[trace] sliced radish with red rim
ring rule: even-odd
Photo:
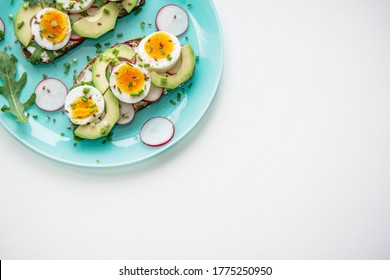
[[[133,105],[134,104],[130,104],[119,101],[120,109],[120,118],[117,122],[117,124],[121,124],[121,125],[130,123],[134,118],[136,111]]]
[[[85,38],[78,35],[73,31],[72,32],[70,39],[72,41],[81,41],[85,40]]]
[[[135,55],[133,59],[129,61],[131,64],[135,65],[139,64],[138,63],[137,55]]]
[[[3,20],[2,19],[1,17],[0,20],[0,32],[1,30],[4,34],[5,32],[5,25]]]
[[[164,92],[164,88],[162,88],[155,86],[152,84],[148,94],[143,100],[143,101],[148,102],[154,102],[160,99]]]
[[[181,59],[181,57],[177,62],[174,67],[173,67],[167,71],[167,74],[172,76],[173,75],[175,74],[180,70],[182,62]]]
[[[82,76],[82,78],[80,82],[91,82],[93,78],[93,75],[91,70],[90,69],[86,69],[86,72],[85,70]]]
[[[186,11],[182,8],[174,4],[168,4],[160,9],[157,14],[156,19],[156,26],[159,31],[165,31],[170,33],[176,36],[180,36],[184,34],[187,30],[189,25],[189,19]]]
[[[72,31],[70,39],[72,41],[81,41],[85,40],[85,37],[82,37],[78,35],[73,31]]]
[[[97,11],[101,8],[97,7],[99,6],[93,5],[88,9],[86,10],[86,14],[87,12],[88,16],[92,16],[96,15]]]
[[[142,127],[140,131],[140,140],[145,144],[152,147],[157,147],[162,146],[168,143],[173,137],[175,132],[175,128],[173,123],[168,119],[164,117],[154,117],[145,122]]]
[[[70,19],[73,23],[85,17],[83,15],[78,13],[73,13],[75,14],[69,14],[69,17]],[[76,32],[72,30],[70,40],[75,41],[81,41],[85,39],[84,37],[79,36]]]
[[[41,109],[45,111],[56,111],[60,109],[64,106],[65,100],[68,93],[68,90],[65,84],[59,80],[54,78],[48,78],[43,80],[36,86],[35,91],[36,97],[35,102],[37,106]]]

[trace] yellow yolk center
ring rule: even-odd
[[[47,40],[54,43],[58,43],[63,41],[67,35],[69,26],[68,25],[68,17],[64,13],[57,11],[50,10],[45,13],[42,17],[40,23],[42,34]]]
[[[166,34],[161,32],[157,32],[157,33],[150,37],[149,39],[145,44],[145,50],[149,55],[151,57],[158,60],[161,59],[165,58],[172,53],[174,48],[174,44],[171,39],[169,35]]]
[[[89,99],[83,96],[77,99],[71,104],[72,112],[72,117],[75,119],[83,119],[91,116],[98,112],[98,107],[92,99]]]
[[[142,90],[145,83],[145,76],[143,72],[138,69],[127,64],[126,64],[118,68],[120,69],[116,72],[114,73],[118,76],[116,76],[117,87],[119,88],[121,92],[129,94],[133,94],[133,93],[137,94]]]

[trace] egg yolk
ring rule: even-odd
[[[57,11],[50,10],[43,14],[40,22],[41,30],[41,34],[49,41],[53,43],[58,43],[63,41],[67,35],[69,30],[67,29],[69,28],[68,23],[68,19],[67,15],[61,12]]]
[[[161,32],[157,32],[157,33],[151,36],[145,44],[145,50],[148,55],[153,58],[158,60],[161,59],[165,58],[172,53],[174,48],[174,44],[169,35],[166,34]]]
[[[119,91],[129,94],[137,94],[142,90],[145,83],[145,76],[143,72],[136,68],[128,64],[126,64],[118,68],[120,69],[116,72],[115,71],[116,77],[117,87],[121,90]]]
[[[97,113],[98,111],[98,107],[95,102],[91,99],[87,98],[83,96],[83,97],[78,98],[71,104],[70,105],[72,109],[72,115],[73,119],[83,119],[91,116]]]

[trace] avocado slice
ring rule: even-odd
[[[135,8],[138,1],[139,0],[123,0],[122,3],[122,5],[129,14],[134,8]]]
[[[30,6],[29,6],[27,2],[27,5],[22,5],[13,20],[14,31],[15,35],[17,38],[21,43],[23,46],[27,47],[31,41],[33,36],[32,34],[31,27],[31,23],[30,25],[32,18],[43,8],[38,4],[37,4]]]
[[[81,19],[76,22],[72,25],[72,29],[80,36],[88,38],[97,38],[111,30],[114,29],[119,12],[118,4],[114,2],[109,2],[109,3],[100,8],[94,16],[89,16]]]
[[[90,125],[80,125],[74,132],[75,135],[81,138],[88,139],[96,139],[102,137],[107,136],[120,117],[119,101],[109,89],[104,95],[105,107],[105,115],[101,121],[93,127]]]
[[[176,88],[191,78],[193,74],[195,66],[195,61],[194,52],[190,44],[187,44],[181,48],[181,56],[182,62],[181,66],[179,70],[175,75],[167,77],[164,75],[159,74],[155,71],[151,72],[151,78],[152,82],[155,86],[170,89],[174,89]]]
[[[106,71],[109,64],[111,63],[112,59],[119,58],[117,59],[124,58],[128,60],[133,59],[136,54],[129,46],[125,45],[118,45],[108,49],[96,59],[92,66],[92,80],[94,85],[100,92],[104,93],[109,87],[109,82],[106,76]]]

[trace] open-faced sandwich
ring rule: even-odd
[[[71,122],[78,126],[74,131],[75,136],[86,139],[95,139],[106,136],[116,124],[125,124],[131,122],[136,112],[156,101],[169,89],[174,89],[180,86],[192,77],[195,66],[195,59],[194,52],[190,44],[182,46],[176,36],[164,31],[159,31],[142,38],[134,39],[115,45],[93,59],[85,66],[79,74],[69,93],[66,97],[64,109]],[[158,126],[171,126],[168,120],[156,118],[152,121],[158,122]],[[155,146],[162,144],[162,139],[150,139],[144,143]],[[168,132],[166,137],[173,135]],[[148,138],[147,134],[143,137]]]
[[[114,28],[118,18],[127,15],[138,8],[145,3],[145,0],[36,0],[25,0],[13,20],[15,34],[21,45],[23,53],[28,60],[34,64],[47,63],[53,62],[57,58],[79,45],[86,38],[97,38],[101,36]]]
[[[2,111],[14,115],[19,123],[28,123],[29,114],[25,115],[25,110],[34,104],[44,112],[54,112],[62,109],[62,114],[66,115],[73,125],[66,128],[72,129],[76,141],[83,139],[97,139],[103,137],[109,138],[115,125],[129,124],[134,118],[137,112],[157,101],[167,92],[176,93],[178,103],[185,89],[183,84],[192,78],[198,56],[195,57],[193,49],[185,36],[187,43],[182,46],[178,38],[185,33],[189,25],[189,19],[184,9],[176,5],[170,4],[160,9],[156,17],[157,31],[146,36],[118,43],[93,58],[87,57],[88,62],[74,78],[74,82],[70,89],[60,80],[43,74],[43,79],[37,85],[33,94],[24,103],[19,101],[20,93],[27,80],[27,74],[23,73],[20,79],[16,80],[16,57],[0,50],[0,78],[7,83],[0,87],[0,93],[8,99],[10,106],[3,106]],[[46,62],[45,57],[51,61],[51,56],[58,56],[77,40],[63,43],[47,40],[73,36],[80,36],[84,30],[77,35],[62,34],[57,28],[65,23],[64,31],[70,18],[68,14],[45,4],[40,3],[21,7],[26,10],[17,14],[14,22],[18,30],[25,30],[24,25],[20,23],[22,13],[38,9],[25,18],[26,22],[31,22],[27,37],[19,37],[24,49],[30,53],[29,59],[36,62]],[[141,141],[150,146],[160,146],[170,142],[175,132],[174,124],[167,118],[153,115],[141,128],[139,136]],[[115,2],[111,1],[96,10],[107,16],[120,6]],[[72,24],[73,30],[77,30],[77,23],[91,18],[87,16]],[[71,64],[65,63],[66,74],[69,70]],[[57,50],[51,49],[53,46],[62,47]],[[110,7],[117,7],[107,12]],[[172,105],[176,105],[175,101],[171,100]],[[90,8],[84,7],[88,13]],[[188,88],[193,85],[190,81]],[[50,114],[46,117],[50,121]]]

